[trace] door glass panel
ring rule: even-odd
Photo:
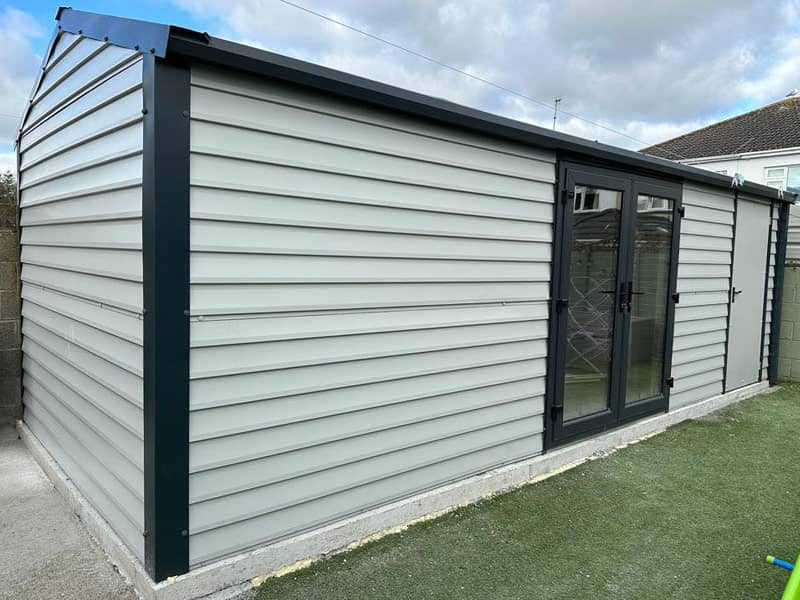
[[[673,220],[673,200],[638,194],[637,201],[636,226],[634,237],[630,332],[628,342],[627,381],[625,398],[626,404],[654,397],[662,393],[665,339]]]
[[[565,380],[563,405],[563,421],[569,420],[607,410],[609,402],[614,317],[616,310],[615,297],[622,197],[622,192],[584,186],[576,186],[572,220],[572,246],[570,250],[570,281],[566,341]]]

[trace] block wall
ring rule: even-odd
[[[18,236],[16,222],[16,208],[13,198],[2,195],[0,199],[0,422],[13,421],[21,416],[20,372],[20,309],[18,279]]]
[[[800,382],[800,261],[792,261],[786,263],[784,278],[783,302],[781,313],[781,323],[779,357],[779,379],[786,381]]]

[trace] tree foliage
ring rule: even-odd
[[[16,201],[16,182],[14,174],[10,171],[6,171],[5,173],[0,173],[0,204],[14,204]]]

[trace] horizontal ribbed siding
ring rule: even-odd
[[[327,523],[350,514],[540,452],[542,423],[552,232],[553,156],[261,80],[195,67],[192,74],[191,173],[191,340],[190,555],[193,566]]]
[[[676,305],[672,363],[671,373],[676,381],[670,397],[670,407],[675,408],[703,400],[722,393],[723,387],[732,247],[734,214],[733,194],[720,193],[712,189],[685,185],[683,189],[683,202],[686,212],[681,224],[677,289],[680,294],[680,302]]]
[[[20,143],[23,381],[26,423],[76,485],[138,557],[143,560],[142,269],[141,242],[142,67],[138,53],[70,34],[62,34],[55,46],[25,124]]]

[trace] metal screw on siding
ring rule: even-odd
[[[140,47],[139,46],[138,44],[134,46],[134,50],[138,51]]]
[[[109,41],[109,37],[108,36],[104,36],[103,40],[105,41],[103,42],[107,42]]]
[[[150,53],[153,54],[155,53],[155,48],[150,48]]]
[[[148,110],[145,108],[143,108],[142,111],[141,111],[143,115],[148,113]]]
[[[188,110],[184,110],[182,113],[183,116],[185,117],[189,117],[189,112]]]
[[[181,534],[184,538],[185,537],[188,535],[188,531],[186,529],[182,529],[184,530],[181,530]]]

